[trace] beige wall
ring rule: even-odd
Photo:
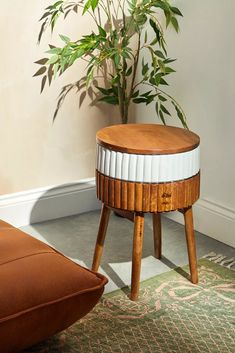
[[[235,1],[231,0],[220,1],[218,0],[194,1],[178,0],[173,2],[182,9],[184,17],[181,21],[181,31],[178,36],[172,31],[168,36],[168,51],[170,56],[178,58],[174,66],[178,72],[172,77],[170,91],[179,101],[187,114],[189,127],[201,136],[201,163],[202,175],[201,198],[223,209],[224,213],[232,212],[232,218],[235,214],[235,131],[235,49],[234,40],[235,36],[234,23]],[[141,106],[138,110],[137,122],[147,121],[152,122],[157,122],[153,108],[149,107],[146,115],[146,106]],[[169,120],[169,124],[176,124],[180,125],[177,121]]]
[[[39,93],[40,80],[31,77],[37,68],[33,62],[42,56],[47,47],[47,42],[54,42],[49,33],[43,40],[39,48],[36,43],[39,27],[38,18],[50,1],[31,1],[23,2],[14,1],[1,3],[0,22],[1,45],[0,86],[0,149],[1,157],[0,180],[0,194],[10,193],[53,184],[59,184],[94,176],[95,140],[95,131],[114,120],[110,118],[117,114],[110,109],[105,111],[90,107],[87,100],[79,110],[77,96],[72,94],[66,101],[54,125],[52,125],[52,117],[60,87],[67,83],[75,81],[83,71],[84,67],[80,64],[70,70],[41,95]],[[235,0],[217,1],[219,0],[195,1],[178,0],[174,2],[183,10],[184,18],[181,22],[181,32],[178,36],[173,32],[168,35],[169,55],[179,58],[175,65],[177,72],[171,82],[170,92],[176,96],[186,111],[190,128],[201,136],[202,156],[202,198],[231,210],[235,210],[235,158],[234,149],[235,116],[234,99],[235,95],[234,32],[234,18]],[[81,28],[89,30],[89,23],[83,18],[75,16],[65,23],[61,21],[58,32],[77,37]],[[158,122],[152,107],[139,106],[137,112],[137,121]]]
[[[1,3],[0,20],[1,47],[0,84],[0,152],[1,156],[0,181],[0,195],[54,184],[59,184],[94,176],[95,140],[95,134],[98,129],[109,123],[112,110],[101,111],[100,109],[89,107],[89,100],[85,101],[81,108],[78,107],[78,96],[74,93],[67,99],[56,120],[52,126],[52,118],[60,88],[65,84],[75,81],[84,71],[84,65],[80,63],[55,82],[40,95],[40,79],[32,78],[38,66],[32,63],[42,57],[47,49],[47,42],[54,43],[56,36],[51,37],[49,32],[40,45],[37,45],[37,37],[40,26],[38,20],[44,9],[51,2],[34,0],[23,2],[15,0]],[[85,18],[79,18],[74,15],[65,24],[62,20],[58,28],[59,33],[69,34],[74,39],[80,35],[79,30],[90,30]]]

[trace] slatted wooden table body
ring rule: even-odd
[[[198,135],[184,129],[153,124],[130,124],[110,126],[100,130],[97,134],[97,161],[96,174],[97,196],[103,203],[100,226],[92,268],[98,271],[106,231],[108,222],[109,208],[120,210],[127,212],[133,212],[135,216],[132,265],[132,282],[131,299],[135,301],[138,297],[138,287],[140,271],[140,262],[139,255],[142,250],[143,227],[144,213],[149,212],[153,213],[153,222],[155,249],[156,256],[161,258],[161,234],[160,213],[176,210],[181,210],[185,217],[185,226],[192,282],[197,282],[196,252],[194,238],[192,214],[191,207],[199,197],[200,183],[199,145],[200,141]],[[141,240],[141,244],[136,244],[138,236]]]

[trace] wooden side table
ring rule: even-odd
[[[97,134],[97,161],[96,176],[97,196],[102,202],[102,208],[99,228],[93,261],[92,270],[97,271],[100,264],[109,217],[111,209],[122,210],[122,212],[132,212],[134,216],[134,228],[132,262],[131,299],[136,301],[138,298],[144,228],[144,213],[149,212],[153,213],[153,225],[155,256],[161,259],[161,220],[160,213],[169,211],[178,210],[184,214],[185,228],[190,269],[192,282],[197,283],[198,279],[195,240],[194,235],[192,205],[199,197],[200,181],[199,158],[199,148],[200,138],[195,134],[185,129],[154,124],[129,124],[127,125],[114,125],[100,130]]]

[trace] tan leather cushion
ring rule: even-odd
[[[104,276],[92,272],[78,265],[50,247],[19,230],[0,220],[0,349],[1,353],[15,352],[34,344],[66,328],[89,312],[98,301],[102,294],[107,280]]]

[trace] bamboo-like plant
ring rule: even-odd
[[[35,62],[41,66],[34,76],[42,75],[41,91],[44,89],[46,82],[51,83],[52,78],[63,73],[67,69],[81,59],[87,62],[85,77],[80,78],[75,85],[68,85],[63,88],[59,97],[56,113],[67,93],[75,86],[79,87],[91,88],[98,93],[98,100],[110,104],[119,106],[120,115],[122,123],[127,123],[129,108],[131,103],[139,104],[143,103],[147,105],[153,102],[157,113],[162,122],[166,125],[166,117],[176,115],[180,120],[183,127],[187,128],[185,113],[175,99],[161,87],[167,85],[167,76],[176,71],[170,65],[174,60],[167,57],[166,42],[164,36],[165,29],[170,25],[178,32],[179,28],[177,17],[183,15],[178,8],[170,4],[169,0],[90,0],[70,1],[62,0],[57,1],[46,8],[44,13],[40,20],[42,24],[38,39],[40,41],[44,31],[49,27],[53,31],[59,17],[63,16],[66,20],[69,13],[74,12],[80,15],[89,15],[94,22],[96,30],[95,30],[79,39],[73,40],[64,35],[60,35],[63,45],[59,47],[50,44],[47,52],[50,57],[41,59]],[[97,76],[105,78],[101,84]]]

